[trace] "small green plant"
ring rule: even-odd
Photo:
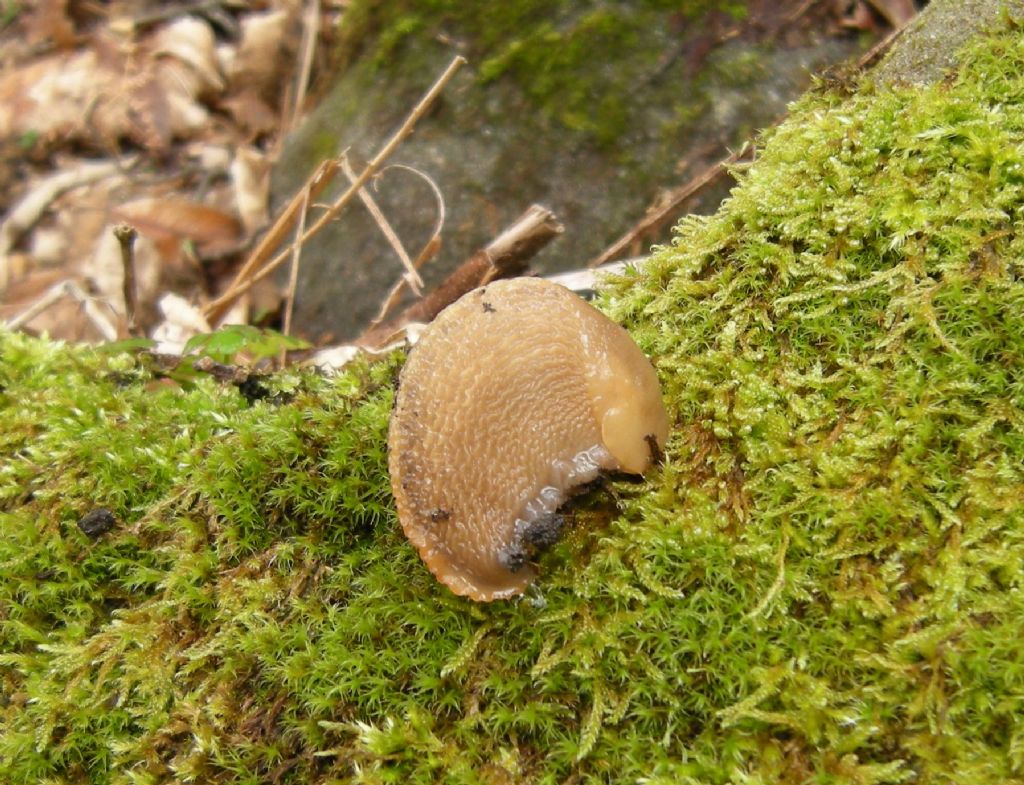
[[[22,10],[22,4],[16,0],[0,0],[0,29],[5,28],[14,22],[20,14]]]
[[[296,337],[284,335],[271,329],[242,324],[225,326],[212,333],[196,335],[189,339],[184,348],[185,355],[206,356],[218,362],[227,363],[243,357],[255,363],[278,356],[284,351],[305,349],[310,347],[309,343]]]
[[[18,140],[18,145],[21,150],[28,151],[34,147],[40,136],[39,132],[34,130],[29,130],[22,134]],[[5,16],[0,19],[0,29],[10,24],[14,17],[8,20]]]

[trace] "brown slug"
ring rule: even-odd
[[[558,538],[561,519],[556,512],[571,488],[594,480],[601,471],[644,472],[664,447],[669,425],[655,371],[626,331],[566,288],[539,279],[520,278],[492,283],[470,292],[441,312],[423,333],[403,369],[389,433],[389,470],[401,525],[432,573],[456,593],[483,602],[519,595],[536,575],[529,555]]]

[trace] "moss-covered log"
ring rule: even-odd
[[[350,371],[336,380],[292,371],[270,382],[279,395],[253,402],[210,379],[170,386],[142,361],[0,334],[0,779],[9,783],[643,782],[648,783],[1007,783],[1024,781],[1024,241],[1024,36],[1012,28],[971,44],[956,75],[925,89],[859,87],[849,96],[823,91],[794,106],[716,217],[687,222],[643,270],[613,281],[602,302],[656,360],[675,424],[662,470],[582,506],[570,536],[545,557],[539,591],[523,601],[478,605],[455,598],[433,579],[398,532],[385,473],[385,432],[399,358]]]

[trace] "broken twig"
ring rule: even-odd
[[[876,44],[857,61],[857,69],[864,70],[876,64],[892,47],[895,43],[904,33],[915,17],[911,17],[890,32],[883,40]]]
[[[500,278],[514,277],[525,271],[527,261],[564,230],[551,211],[539,205],[533,205],[515,222],[484,248],[476,252],[424,298],[409,306],[394,320],[372,327],[364,333],[356,343],[365,346],[377,346],[406,324],[412,322],[429,322],[444,308],[470,290]]]
[[[422,294],[423,281],[413,264],[399,237],[373,198],[364,187],[358,191],[360,198],[400,260],[406,271],[405,278],[417,296]],[[344,173],[351,183],[355,182],[357,178],[348,161],[347,155],[342,155],[341,160],[341,166]]]
[[[411,132],[461,66],[467,62],[462,56],[456,56],[415,107],[400,127],[366,166],[356,180],[323,214],[301,237],[303,244],[324,229],[343,209]],[[231,302],[274,271],[290,257],[290,250],[286,249],[245,280],[236,280],[236,284],[230,290],[207,306],[204,314],[213,321],[224,312]]]
[[[298,225],[296,231],[295,240],[292,246],[292,262],[289,277],[289,282],[286,296],[283,323],[283,335],[290,335],[291,326],[302,247],[301,238],[304,233],[310,198],[308,187],[298,219]],[[285,362],[287,349],[282,347],[280,357],[280,366],[283,367]]]
[[[300,48],[299,69],[296,78],[295,96],[287,127],[288,131],[294,129],[298,124],[308,88],[320,25],[320,0],[307,0],[303,13],[303,30]]]
[[[137,293],[134,252],[134,242],[137,236],[136,230],[128,224],[122,223],[114,227],[113,232],[120,246],[123,272],[122,284],[125,307],[127,330],[130,336],[137,337]]]
[[[381,171],[380,177],[389,169],[402,169],[413,173],[425,181],[434,193],[438,208],[438,215],[434,230],[429,240],[423,246],[412,265],[415,270],[419,271],[426,262],[435,257],[441,247],[441,236],[445,221],[446,211],[444,197],[435,181],[423,172],[413,167],[400,164],[394,164]],[[408,283],[405,276],[401,276],[397,281],[382,304],[375,319],[371,323],[371,328],[382,322],[395,306]]]
[[[49,308],[66,297],[70,297],[80,303],[86,316],[101,335],[105,341],[113,341],[117,339],[117,329],[99,310],[91,297],[74,282],[70,280],[65,280],[53,286],[31,306],[19,315],[7,322],[6,327],[12,331],[19,329]]]
[[[674,218],[685,202],[716,181],[722,176],[728,173],[728,168],[738,162],[753,148],[746,143],[741,149],[705,169],[682,186],[671,191],[664,205],[648,211],[646,215],[602,253],[587,263],[587,267],[597,267],[615,260],[643,235],[659,228],[666,222]]]
[[[212,324],[219,322],[231,307],[234,302],[243,292],[241,286],[248,280],[255,270],[259,269],[282,242],[297,220],[299,212],[308,193],[310,200],[315,199],[332,181],[338,168],[338,159],[331,158],[323,162],[294,196],[270,229],[255,248],[224,293],[204,307],[203,316]]]
[[[18,241],[40,218],[48,207],[58,196],[71,189],[113,176],[133,165],[136,159],[132,158],[121,163],[110,161],[86,162],[72,169],[59,172],[46,178],[29,191],[19,202],[12,207],[0,225],[0,292],[6,288],[8,281],[8,254]]]

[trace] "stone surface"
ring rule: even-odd
[[[923,85],[936,81],[957,64],[957,51],[969,40],[980,32],[997,24],[1003,14],[1024,15],[1024,0],[933,0],[910,25],[897,45],[875,70],[876,79],[884,83],[903,83]]]
[[[698,27],[674,28],[664,10],[645,38],[598,47],[585,60],[586,111],[579,109],[579,95],[543,81],[556,78],[549,72],[534,73],[496,61],[472,41],[458,41],[429,29],[409,36],[383,59],[368,44],[302,128],[288,141],[275,174],[274,201],[278,206],[292,195],[321,159],[347,148],[355,165],[371,157],[456,52],[465,52],[471,60],[391,161],[416,167],[433,178],[445,196],[446,214],[443,251],[423,270],[428,286],[438,281],[534,202],[553,209],[567,230],[537,258],[535,268],[544,273],[580,267],[634,223],[661,188],[678,184],[784,113],[786,105],[806,87],[813,71],[855,53],[861,45],[851,39],[823,38],[807,31],[796,40],[740,38],[701,54]],[[361,332],[402,270],[399,262],[362,206],[354,202],[337,223],[304,248],[294,324],[309,337],[343,340]],[[375,196],[413,256],[431,234],[438,213],[430,186],[404,170],[389,170]],[[691,208],[712,211],[726,192],[724,187]],[[563,21],[560,31],[593,23],[580,12]]]

